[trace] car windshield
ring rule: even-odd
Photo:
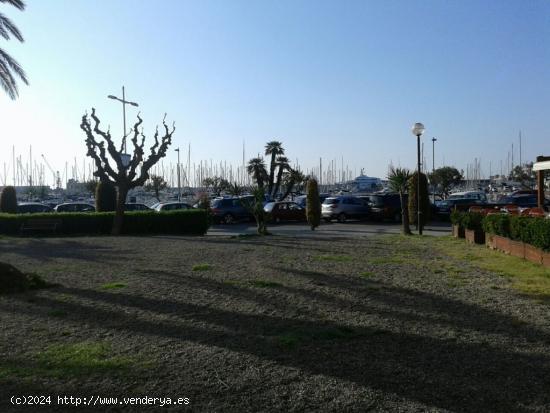
[[[264,210],[268,212],[271,212],[272,211],[275,204],[274,202],[270,202],[272,203],[268,203],[264,206]]]
[[[323,201],[323,204],[337,204],[339,203],[339,199],[337,198],[328,198]]]

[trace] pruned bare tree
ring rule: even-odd
[[[144,146],[146,137],[140,127],[143,121],[138,112],[137,117],[138,121],[133,125],[131,141],[134,147],[132,155],[127,166],[124,166],[122,151],[123,145],[118,151],[109,130],[105,131],[100,129],[100,121],[93,107],[90,117],[94,123],[93,127],[87,114],[82,117],[81,128],[86,135],[87,155],[94,159],[96,170],[93,174],[100,179],[111,182],[117,189],[117,202],[115,216],[112,229],[112,234],[117,235],[121,233],[127,194],[130,189],[144,185],[149,178],[149,171],[159,160],[165,156],[175,129],[175,125],[170,129],[165,121],[166,115],[163,120],[164,134],[159,140],[159,131],[158,126],[154,135],[155,142],[150,148],[150,153],[145,160]]]

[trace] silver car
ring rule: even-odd
[[[345,222],[348,218],[359,219],[367,218],[370,214],[370,206],[366,200],[353,196],[338,196],[336,197],[330,197],[325,199],[322,205],[322,209],[321,213],[322,217],[326,222],[330,222],[332,219],[336,219],[340,222]]]

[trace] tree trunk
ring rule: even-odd
[[[402,234],[405,235],[411,235],[410,225],[409,225],[408,204],[407,206],[404,199],[404,195],[401,191],[400,194],[400,199],[402,210]]]
[[[128,189],[124,186],[119,185],[117,193],[117,201],[115,215],[112,230],[112,235],[120,235],[122,230],[125,207],[126,198],[128,193]]]

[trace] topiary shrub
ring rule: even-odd
[[[111,212],[116,210],[116,195],[117,197],[116,189],[112,183],[108,182],[99,182],[96,188],[95,196],[96,210],[98,212]]]
[[[310,226],[311,230],[313,230],[320,225],[321,217],[321,206],[317,181],[314,179],[309,179],[307,183],[307,190],[306,213],[307,221]]]
[[[0,195],[0,212],[9,213],[13,214],[17,213],[17,200],[15,188],[12,186],[7,186],[3,188],[3,189]]]
[[[422,221],[421,224],[422,228],[430,221],[430,205],[428,187],[428,181],[426,175],[421,173],[420,176],[420,181],[421,217]],[[408,194],[408,203],[410,223],[413,224],[417,224],[418,213],[417,210],[417,192],[418,172],[415,172],[409,180]]]

